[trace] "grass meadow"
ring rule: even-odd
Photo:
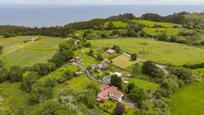
[[[25,40],[29,40],[30,38],[30,36],[18,36],[20,37],[8,38],[0,38],[0,46],[1,44],[4,48],[3,54],[0,57],[5,63],[5,64],[7,67],[15,65],[21,66],[23,67],[30,66],[36,63],[45,62],[52,57],[57,50],[58,48],[58,44],[63,41],[63,40],[59,38],[49,37],[40,37],[40,39],[34,42],[24,42]]]
[[[126,39],[127,38],[122,38],[120,39],[110,39],[94,40],[90,40],[91,44],[96,47],[100,46],[101,47],[113,47],[111,46],[116,45],[120,46],[120,48],[126,52],[133,53],[137,53],[139,57],[140,58],[144,58],[142,59],[154,61],[159,63],[175,65],[191,64],[204,62],[203,60],[204,58],[204,51],[202,48],[194,47],[182,44],[176,43],[165,42],[147,39],[134,38],[130,38]]]
[[[133,83],[137,86],[143,89],[150,90],[154,91],[158,89],[159,85],[155,83],[144,80],[143,80],[136,78],[129,78],[128,81],[128,83]]]
[[[128,57],[124,55],[121,55],[113,59],[112,60],[112,64],[120,68],[124,69],[131,65],[136,63],[138,61],[133,61]]]
[[[180,27],[180,25],[178,24],[163,22],[159,22],[144,20],[133,20],[133,22],[139,23],[149,27],[154,27],[156,25],[162,26],[166,28],[172,28],[178,26],[176,27]]]
[[[0,114],[3,115],[7,115],[16,114],[16,115],[20,112],[18,111],[22,111],[24,110],[29,106],[29,102],[30,94],[25,92],[20,89],[20,83],[13,83],[5,82],[0,84]]]
[[[204,82],[196,82],[198,83],[194,83],[190,85],[189,85],[177,90],[171,97],[171,102],[170,106],[172,113],[172,115],[203,115],[204,113],[204,89]]]

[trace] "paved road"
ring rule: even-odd
[[[86,73],[89,78],[90,79],[98,82],[102,82],[102,81],[95,78],[87,68],[86,66],[80,63],[72,63],[75,65],[83,69],[83,71],[84,69]]]

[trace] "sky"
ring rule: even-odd
[[[50,4],[73,5],[87,5],[96,4],[101,5],[106,4],[115,5],[119,4],[126,5],[124,4],[129,5],[138,4],[138,5],[142,4],[149,5],[182,5],[204,5],[204,0],[0,0],[0,4]]]

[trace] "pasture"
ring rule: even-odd
[[[180,25],[178,24],[163,22],[158,22],[146,20],[133,20],[133,22],[139,23],[151,28],[152,27],[156,26],[154,25],[161,26],[167,28],[180,27]]]
[[[112,22],[115,27],[120,28],[124,28],[128,26],[128,24],[124,22],[120,21],[114,21]],[[107,28],[110,22],[105,22],[104,25],[105,28]]]
[[[29,36],[17,36],[19,37],[7,38],[8,39],[2,38],[0,40],[0,46],[1,44],[4,48],[3,54],[0,57],[0,59],[4,60],[5,64],[8,68],[10,66],[17,65],[23,67],[30,66],[36,63],[46,62],[46,61],[52,57],[57,50],[58,48],[58,44],[63,41],[63,40],[59,38],[49,37],[39,37],[40,39],[36,41],[32,42],[28,40],[32,38]],[[28,42],[25,42],[26,41]]]
[[[204,62],[203,60],[204,58],[204,51],[202,48],[194,47],[182,44],[176,43],[165,42],[147,39],[133,38],[123,38],[119,39],[110,39],[94,40],[90,40],[91,44],[96,47],[112,47],[113,45],[117,45],[123,50],[126,52],[132,53],[136,53],[138,56],[138,57],[143,59],[148,60],[154,61],[159,63],[176,65],[191,64]]]
[[[179,31],[179,29],[177,28],[146,28],[145,26],[144,30],[145,32],[151,35],[157,35],[163,32],[164,32],[168,35],[172,35],[173,36],[178,35]]]
[[[203,92],[204,86],[204,82],[196,82],[198,83],[194,83],[190,85],[189,85],[177,90],[171,97],[171,102],[170,106],[172,114],[173,115],[203,115],[204,113],[204,90]]]
[[[158,84],[144,80],[136,78],[130,78],[129,80],[128,78],[128,83],[133,83],[137,86],[143,89],[150,90],[154,91],[158,89],[159,85],[160,84]]]
[[[29,94],[25,92],[20,89],[20,83],[11,83],[5,82],[0,84],[0,114],[2,115],[6,115],[17,114],[21,111],[26,109],[29,105],[29,102],[30,94]]]
[[[113,59],[112,60],[112,64],[120,68],[124,69],[131,65],[136,63],[138,61],[133,61],[130,59],[131,58],[127,56],[122,54],[122,55],[119,56]]]

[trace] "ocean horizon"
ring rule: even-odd
[[[132,13],[136,16],[140,16],[145,13],[157,13],[161,15],[167,15],[183,11],[192,12],[204,12],[204,6],[202,5],[186,5],[182,6],[178,5],[0,5],[0,25],[14,25],[18,26],[35,27],[35,26],[39,27],[60,26],[70,23],[75,22],[84,21],[96,18],[106,18],[110,16],[122,14],[127,13]]]

